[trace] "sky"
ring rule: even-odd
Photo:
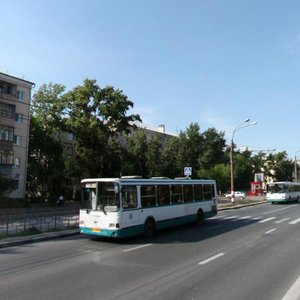
[[[135,105],[129,113],[138,113],[146,126],[155,127],[164,124],[167,132],[178,133],[187,129],[191,123],[199,123],[201,133],[212,127],[219,132],[224,132],[228,144],[232,138],[238,148],[246,148],[254,151],[286,151],[289,158],[300,157],[300,49],[300,2],[295,0],[143,0],[0,0],[1,9],[0,28],[0,72],[25,79],[35,83],[34,94],[42,84],[57,83],[66,85],[66,92],[83,83],[85,79],[95,79],[101,88],[109,85],[121,90]],[[233,134],[236,128],[248,118],[258,123],[238,130]]]

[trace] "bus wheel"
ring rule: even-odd
[[[152,237],[154,235],[155,231],[155,222],[153,218],[148,218],[145,223],[144,226],[144,236],[148,238],[148,237]]]
[[[197,225],[201,225],[203,223],[204,219],[204,214],[202,210],[200,208],[197,213],[196,219],[196,223]]]

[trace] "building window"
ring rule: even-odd
[[[23,102],[25,97],[24,98],[25,93],[23,91],[19,91],[18,89],[17,93],[17,97],[19,101]]]
[[[22,143],[22,137],[18,135],[14,135],[14,144],[20,146]]]
[[[68,132],[67,137],[68,142],[69,141],[73,141],[74,137],[74,134],[70,132]]]
[[[73,151],[74,153],[73,148],[74,147],[67,147],[66,151],[67,149],[67,155],[69,156],[73,156]]]
[[[10,94],[11,95],[16,96],[17,92],[16,87],[17,86],[9,84],[4,82],[0,82],[0,93]]]
[[[23,123],[23,114],[21,114],[17,113],[16,116],[16,121],[19,123]]]
[[[0,116],[12,119],[14,119],[15,115],[15,106],[13,105],[2,103],[0,103]]]
[[[4,141],[8,141],[13,142],[14,140],[14,128],[6,126],[1,126],[0,124],[0,140]]]
[[[13,165],[13,158],[14,160],[13,153],[14,155],[13,151],[5,150],[0,150],[0,164],[9,165]]]
[[[14,166],[15,168],[19,168],[20,166],[20,158],[14,158]]]

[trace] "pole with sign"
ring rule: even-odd
[[[192,175],[192,167],[184,167],[184,174],[187,178],[188,177]]]

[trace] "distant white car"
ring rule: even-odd
[[[243,199],[245,199],[245,195],[246,196],[244,192],[238,191],[234,191],[234,198]],[[227,192],[226,194],[225,192],[225,197],[231,199],[231,192]]]

